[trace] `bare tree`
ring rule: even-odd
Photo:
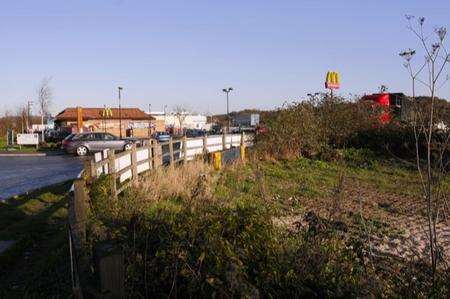
[[[17,107],[17,116],[20,120],[21,133],[24,133],[27,125],[27,112],[28,114],[27,106],[25,105],[21,105]]]
[[[416,164],[422,187],[423,198],[425,199],[429,242],[429,252],[433,273],[434,282],[438,261],[441,253],[439,247],[436,225],[446,211],[442,209],[446,205],[447,195],[442,192],[442,183],[446,176],[446,170],[449,165],[444,158],[448,150],[450,135],[447,131],[439,131],[437,127],[439,120],[436,103],[437,99],[436,93],[450,77],[442,77],[447,65],[450,61],[450,57],[444,45],[448,30],[444,27],[435,28],[435,39],[432,34],[426,34],[424,26],[425,18],[421,17],[406,16],[408,23],[408,29],[418,38],[421,49],[424,53],[424,60],[412,64],[417,50],[409,49],[400,53],[405,60],[404,66],[408,71],[412,84],[412,97],[411,102],[412,112],[410,120],[414,131],[416,146]],[[428,99],[420,101],[416,98],[416,83],[422,84],[429,94]],[[421,140],[425,140],[425,147],[421,147]],[[425,155],[424,163],[422,160]]]
[[[41,125],[45,124],[44,123],[44,117],[48,116],[49,114],[49,108],[51,104],[51,100],[53,95],[52,89],[50,85],[51,77],[47,77],[42,80],[42,81],[37,91],[38,95],[38,103],[40,111],[41,119]]]
[[[180,130],[183,130],[185,120],[189,112],[189,110],[187,106],[183,105],[177,105],[173,108],[173,112],[178,121],[180,128]]]

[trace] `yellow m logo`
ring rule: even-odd
[[[340,78],[338,73],[337,72],[329,71],[326,76],[325,87],[329,89],[338,89],[340,86]]]
[[[112,109],[110,108],[105,107],[102,112],[102,117],[107,118],[107,117],[111,117],[113,116]]]

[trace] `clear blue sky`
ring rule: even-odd
[[[13,110],[15,106],[36,98],[36,89],[43,77],[51,76],[54,93],[52,111],[56,112],[67,106],[90,106],[117,105],[117,85],[123,86],[125,106],[147,107],[148,103],[152,103],[152,110],[162,110],[163,105],[185,104],[197,112],[225,112],[225,98],[221,88],[231,86],[236,89],[230,96],[232,110],[252,107],[265,109],[280,106],[286,100],[299,99],[308,92],[322,91],[326,70],[338,70],[342,77],[342,94],[375,92],[380,84],[385,84],[393,91],[409,91],[409,82],[398,53],[401,49],[417,46],[416,42],[406,28],[405,14],[424,15],[431,27],[438,25],[450,26],[450,0],[383,0],[371,1],[355,0],[267,1],[259,0],[195,1],[71,0],[38,1],[6,0],[0,6],[0,112],[7,108]],[[450,84],[441,90],[440,96],[450,97]]]

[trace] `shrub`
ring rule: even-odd
[[[273,117],[265,121],[269,129],[268,133],[258,138],[257,142],[258,154],[265,156],[271,156],[277,158],[285,158],[301,156],[312,157],[320,155],[327,152],[332,149],[345,147],[353,137],[357,135],[360,131],[370,128],[373,124],[373,119],[369,115],[369,110],[366,103],[356,103],[337,97],[331,98],[324,94],[319,100],[296,103],[292,103],[281,109],[277,110]]]
[[[155,204],[145,217],[138,218],[129,226],[130,230],[124,236],[123,242],[127,258],[127,285],[129,294],[133,297],[144,297],[149,295],[159,297],[176,296],[199,297],[279,297],[312,296],[329,297],[356,296],[364,290],[364,282],[363,269],[352,250],[346,247],[344,243],[336,238],[323,238],[309,235],[305,232],[297,235],[286,235],[275,229],[271,222],[271,212],[259,202],[251,199],[222,203],[217,201],[208,205],[194,204],[174,199],[170,205]]]
[[[310,103],[293,103],[285,108],[277,110],[273,118],[266,120],[266,124],[269,129],[268,133],[259,137],[257,140],[258,147],[256,152],[264,156],[271,156],[277,158],[295,157],[299,155],[313,156],[322,151],[326,144],[325,133],[318,120],[317,116],[314,112],[314,106]]]
[[[368,149],[377,154],[386,157],[395,157],[415,162],[416,154],[416,140],[413,129],[410,125],[401,123],[395,120],[388,124],[380,124],[377,117],[373,116],[373,109],[368,102],[353,102],[337,97],[331,98],[323,94],[318,100],[295,103],[289,104],[282,108],[277,110],[266,122],[268,133],[257,138],[256,154],[262,158],[272,157],[277,159],[292,158],[300,156],[311,157],[319,157],[326,160],[338,159],[340,154],[336,149],[345,149],[351,147],[358,149]],[[442,145],[448,142],[445,134],[437,132],[433,136],[433,160],[439,160],[438,144]],[[426,143],[425,137],[422,133],[419,137],[419,152],[425,153]],[[448,145],[444,152],[443,157],[448,157]]]
[[[94,180],[89,190],[91,210],[95,217],[102,220],[106,219],[110,219],[115,212],[117,207],[115,202],[111,195],[111,177],[107,175],[101,175],[98,179]]]
[[[413,130],[409,127],[401,125],[397,123],[393,123],[380,127],[374,127],[359,131],[349,141],[349,145],[358,148],[366,148],[382,156],[395,156],[407,159],[414,158],[415,156],[415,139]]]

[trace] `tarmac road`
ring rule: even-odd
[[[56,156],[32,157],[0,157],[0,201],[21,194],[40,188],[75,178],[79,174],[83,167],[83,160],[77,157],[62,155]]]

